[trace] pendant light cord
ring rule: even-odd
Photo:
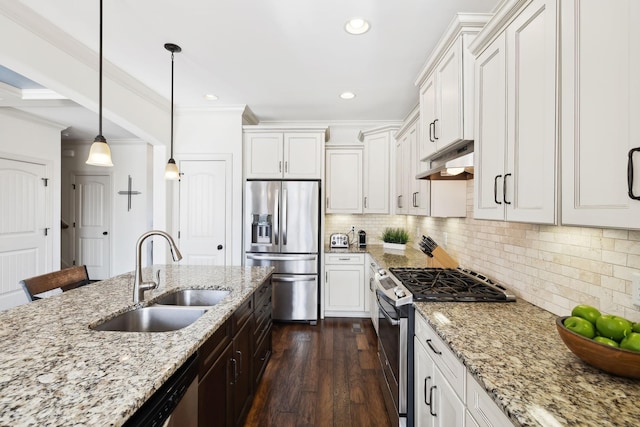
[[[171,135],[170,154],[170,158],[173,159],[173,149],[174,127],[174,98],[174,53],[172,50],[171,55]]]
[[[100,34],[99,41],[99,133],[98,137],[105,139],[102,135],[102,74],[103,70],[102,61],[102,50],[103,24],[103,0],[100,0],[100,15],[99,30]]]

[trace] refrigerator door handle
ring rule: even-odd
[[[283,189],[282,206],[282,222],[281,226],[282,232],[282,244],[283,246],[287,245],[287,221],[288,205],[287,207],[288,194],[286,189]]]
[[[274,226],[274,241],[275,245],[279,245],[279,194],[279,190],[276,190],[275,193],[274,214],[274,222],[273,220]]]
[[[264,255],[246,254],[247,259],[258,260],[263,260],[286,261],[297,261],[312,260],[310,261],[316,260],[316,255],[301,256],[301,255],[286,256],[272,255]]]

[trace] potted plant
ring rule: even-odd
[[[403,228],[385,228],[382,235],[383,245],[383,249],[389,249],[393,250],[404,251],[406,247],[406,244],[409,238],[408,232]]]

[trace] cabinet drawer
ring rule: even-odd
[[[415,322],[415,335],[428,351],[428,353],[461,400],[465,399],[465,391],[466,369],[460,360],[454,354],[446,343],[439,337],[435,331],[420,314],[416,311]]]
[[[270,326],[272,322],[272,314],[270,305],[265,305],[260,308],[254,312],[254,336],[257,340]]]
[[[253,310],[254,306],[254,302],[253,297],[251,297],[247,300],[239,307],[236,310],[233,314],[231,320],[232,325],[231,328],[232,335],[235,336],[242,327],[251,317]]]
[[[203,376],[208,371],[210,367],[217,359],[231,341],[231,321],[227,320],[223,325],[216,330],[212,336],[208,338],[200,348],[199,369],[200,375]]]
[[[495,402],[491,398],[484,389],[470,373],[467,373],[466,405],[469,412],[472,416],[476,424],[480,427],[510,427],[513,425]]]
[[[272,286],[270,278],[268,281],[264,283],[261,287],[258,288],[254,294],[254,300],[255,302],[254,307],[258,307],[262,305],[266,300],[270,301],[272,292]]]
[[[356,254],[345,253],[341,254],[325,254],[325,264],[364,264],[364,254]]]
[[[272,328],[269,327],[262,339],[256,343],[256,349],[253,360],[254,387],[258,385],[272,353]]]

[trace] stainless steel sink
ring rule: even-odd
[[[185,307],[152,306],[140,308],[123,313],[114,318],[93,327],[92,329],[103,331],[142,332],[162,332],[178,330],[188,326],[193,323],[207,311],[203,308]]]
[[[154,302],[159,305],[184,306],[213,306],[219,303],[231,293],[227,290],[197,289],[184,289],[162,296]]]

